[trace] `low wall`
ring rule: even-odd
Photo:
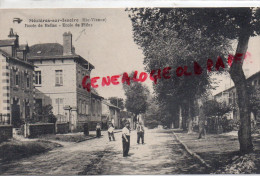
[[[5,141],[13,137],[12,128],[12,126],[10,125],[0,125],[0,143]]]
[[[41,135],[50,134],[55,134],[55,124],[53,123],[43,123],[39,124],[26,124],[25,127],[25,137],[34,138]]]
[[[56,123],[56,133],[59,134],[65,134],[69,132],[69,123],[65,122],[63,123]]]
[[[102,124],[100,123],[102,122],[97,121],[91,121],[87,122],[78,122],[77,125],[77,129],[74,131],[72,132],[84,132],[84,128],[85,124],[88,124],[88,130],[91,131],[95,131],[96,129],[97,122],[98,123]]]
[[[98,121],[91,121],[87,123],[89,124],[88,125],[89,131],[95,131],[96,129],[97,123],[101,123],[100,124],[102,123]]]

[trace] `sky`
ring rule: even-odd
[[[48,10],[19,10],[19,13],[14,10],[4,11],[0,16],[0,39],[6,39],[10,29],[13,28],[16,33],[20,36],[20,43],[28,43],[29,46],[38,43],[53,43],[57,42],[62,44],[62,34],[69,31],[73,34],[73,45],[75,46],[76,52],[95,66],[95,68],[91,73],[91,77],[98,76],[100,77],[117,75],[126,72],[130,73],[135,70],[140,72],[144,70],[142,50],[140,50],[133,40],[131,22],[125,9],[78,9],[70,10],[65,10],[54,11]],[[38,19],[40,18],[76,18],[80,19],[85,18],[91,18],[106,19],[106,22],[91,22],[92,27],[67,27],[45,28],[26,28],[24,24],[30,24],[28,19]],[[106,98],[114,96],[125,98],[124,92],[121,84],[117,85],[111,85],[108,87],[100,87],[96,89],[100,95]],[[23,19],[23,22],[19,24],[12,22],[14,17],[18,17]],[[149,87],[151,87],[151,83],[147,82]]]
[[[142,50],[133,42],[133,34],[131,22],[126,11],[122,8],[108,9],[98,9],[63,9],[56,10],[40,9],[28,10],[24,9],[16,10],[0,10],[0,39],[6,39],[11,27],[20,36],[20,44],[26,43],[30,46],[39,43],[58,43],[62,44],[62,33],[70,31],[73,36],[73,45],[75,46],[76,52],[95,66],[95,68],[91,74],[92,77],[97,76],[101,77],[117,75],[127,71],[129,73],[135,70],[139,72],[144,71],[143,58]],[[72,22],[74,26],[72,27],[62,27],[62,23],[56,23],[61,26],[54,27],[47,27],[41,28],[25,27],[25,24],[34,24],[29,22],[29,19],[43,19],[58,19],[62,18],[67,19],[77,19],[82,20],[82,18],[89,19],[93,18],[100,19],[106,19],[102,22],[92,21],[89,22],[93,27],[74,27],[75,23]],[[243,68],[248,70],[248,75],[251,75],[260,70],[260,37],[254,37],[250,39],[248,51],[251,55],[246,61]],[[100,95],[106,98],[113,96],[125,98],[124,92],[122,88],[122,84],[117,85],[111,85],[107,87],[100,86],[96,89]],[[216,76],[218,83],[217,89],[213,91],[213,95],[233,85],[231,80],[230,82],[229,76],[222,75],[220,76]],[[149,79],[142,84],[146,84],[152,92],[152,82]],[[24,20],[20,24],[13,23],[13,19],[18,17]],[[37,25],[40,23],[34,23]]]

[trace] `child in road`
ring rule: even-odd
[[[108,133],[109,140],[110,142],[112,137],[113,141],[115,141],[114,133],[114,129],[113,124],[109,124]]]
[[[144,128],[141,122],[139,122],[137,126],[137,142],[139,145],[140,139],[141,137],[142,140],[142,144],[144,144]]]

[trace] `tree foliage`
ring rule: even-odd
[[[215,36],[211,38],[206,37],[202,35],[200,30],[195,30],[189,27],[187,22],[184,23],[176,17],[181,13],[189,12],[190,10],[181,11],[184,9],[168,9],[146,8],[144,9],[131,9],[130,17],[132,21],[134,33],[134,40],[142,49],[145,57],[144,62],[147,71],[149,71],[170,66],[172,67],[171,74],[172,75],[171,79],[165,80],[159,80],[157,84],[154,84],[154,88],[158,102],[165,111],[173,117],[178,117],[176,114],[176,110],[180,104],[185,108],[191,109],[193,100],[206,92],[206,91],[210,86],[211,81],[210,77],[204,69],[201,74],[195,76],[194,69],[194,62],[197,62],[202,68],[206,68],[205,58],[211,58],[216,61],[217,55],[226,54],[230,46],[230,42],[224,38],[219,36]],[[190,76],[176,76],[175,71],[180,66],[188,66],[187,70],[193,74]],[[184,109],[186,115],[190,116],[190,110]]]
[[[52,109],[53,109],[52,105],[49,104],[49,105],[42,106],[42,107],[37,104],[36,104],[32,119],[27,119],[27,122],[30,123],[35,123],[39,122],[44,123],[55,123],[57,119],[56,118],[54,114],[53,113]]]
[[[148,70],[157,67],[162,67],[162,64],[178,66],[183,64],[183,62],[187,65],[194,59],[199,62],[211,58],[226,55],[230,48],[229,42],[233,40],[237,40],[237,46],[233,63],[231,65],[229,71],[231,78],[234,82],[237,91],[240,116],[241,122],[239,132],[240,152],[245,153],[252,151],[253,147],[251,137],[251,132],[249,110],[249,103],[246,80],[242,67],[245,55],[247,50],[249,38],[260,34],[260,12],[259,8],[167,8],[146,8],[144,9],[130,9],[130,17],[132,21],[134,33],[134,40],[142,49],[145,56],[144,62],[147,66]],[[205,71],[199,77],[193,76],[189,81],[183,77],[175,79],[170,79],[172,82],[155,85],[155,89],[160,101],[170,93],[174,97],[178,96],[178,100],[183,99],[192,99],[197,95],[203,94],[209,82],[208,75]]]
[[[138,114],[145,113],[145,112],[147,109],[148,105],[147,100],[149,93],[149,92],[148,88],[144,85],[142,83],[131,80],[131,84],[130,85],[124,84],[123,85],[126,97],[125,106],[128,111],[131,112],[137,116]],[[133,73],[132,74],[133,76]]]
[[[124,102],[123,98],[114,97],[110,97],[108,98],[110,101],[110,103],[116,106],[118,106],[122,111],[124,108]]]
[[[222,103],[218,102],[215,100],[209,100],[205,102],[202,107],[203,109],[204,114],[208,117],[215,116],[221,117],[227,113],[229,113],[232,109],[232,107],[231,106],[226,104],[227,103]]]

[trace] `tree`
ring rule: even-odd
[[[253,148],[251,134],[250,113],[249,108],[249,102],[246,79],[242,68],[245,56],[247,51],[249,39],[250,37],[260,33],[259,23],[260,11],[258,8],[217,8],[215,9],[194,9],[187,11],[187,9],[180,12],[181,16],[184,13],[185,17],[178,16],[176,19],[187,23],[189,27],[195,30],[200,30],[203,35],[208,37],[217,36],[221,36],[226,39],[233,40],[237,40],[237,46],[233,60],[231,65],[229,71],[230,76],[234,83],[236,88],[238,99],[238,104],[240,115],[240,126],[238,134],[240,145],[240,149],[241,153],[247,153],[253,151]]]
[[[235,85],[237,91],[240,116],[240,122],[241,120],[238,136],[239,136],[240,150],[243,153],[251,152],[253,148],[251,136],[251,132],[249,108],[249,103],[246,79],[242,67],[245,56],[247,51],[248,43],[250,37],[260,33],[260,24],[259,22],[260,12],[259,8],[204,8],[206,9],[198,8],[190,9],[186,8],[160,9],[148,9],[133,10],[133,15],[131,17],[135,34],[135,41],[145,50],[144,54],[146,55],[149,50],[149,44],[153,44],[154,40],[157,36],[158,31],[168,33],[169,29],[172,33],[176,33],[179,38],[184,38],[185,41],[189,41],[189,36],[193,34],[192,31],[199,32],[202,38],[207,38],[209,42],[205,42],[204,48],[208,49],[217,48],[227,49],[226,41],[237,40],[237,46],[234,58],[228,58],[233,61],[230,65],[229,73]],[[208,55],[203,56],[204,60],[214,57],[215,53],[208,52]],[[191,52],[192,55],[198,53],[200,53],[203,45],[200,45],[200,47],[195,53]],[[210,42],[218,44],[214,48],[214,45],[210,45]],[[188,43],[186,51],[190,50]],[[191,42],[193,42],[194,38],[190,38]],[[173,45],[177,42],[169,44],[169,45]],[[150,28],[154,25],[154,29]],[[139,35],[141,39],[137,39]],[[165,38],[161,38],[162,42]],[[221,52],[217,55],[221,56]],[[192,33],[187,33],[188,31]]]
[[[110,103],[116,106],[118,106],[122,111],[124,108],[124,102],[123,98],[111,97],[107,98],[110,100]]]
[[[51,104],[43,106],[42,107],[37,104],[36,105],[33,115],[33,118],[31,119],[27,119],[27,122],[32,123],[40,122],[47,123],[56,123],[56,119],[57,120],[55,116],[52,111],[53,108]]]
[[[134,120],[136,123],[137,117],[137,115],[143,113],[147,110],[148,105],[147,100],[149,93],[149,89],[145,86],[142,83],[131,80],[130,85],[126,84],[127,83],[123,84],[123,86],[125,93],[126,97],[125,106],[128,111],[133,113],[135,115]],[[130,74],[133,75],[134,73]]]
[[[160,68],[170,67],[176,70],[181,66],[188,71],[182,76],[174,76],[169,79],[161,81],[159,80],[157,84],[154,84],[154,88],[158,102],[163,107],[160,107],[175,117],[171,121],[176,123],[178,117],[176,114],[178,107],[182,111],[184,116],[182,124],[185,130],[187,121],[189,121],[188,132],[191,132],[192,128],[192,113],[194,104],[193,103],[196,98],[204,94],[209,87],[211,81],[206,71],[202,72],[200,65],[206,67],[205,58],[212,56],[216,59],[219,53],[223,54],[227,52],[226,47],[220,47],[224,45],[228,46],[228,41],[217,36],[210,40],[206,37],[202,36],[200,31],[189,28],[186,23],[179,24],[179,22],[174,20],[173,16],[177,15],[178,11],[174,9],[153,9],[148,8],[144,9],[131,9],[130,17],[132,21],[134,33],[134,40],[142,49],[145,56],[144,61],[147,71],[151,71]],[[175,25],[179,25],[180,31],[173,30]]]

